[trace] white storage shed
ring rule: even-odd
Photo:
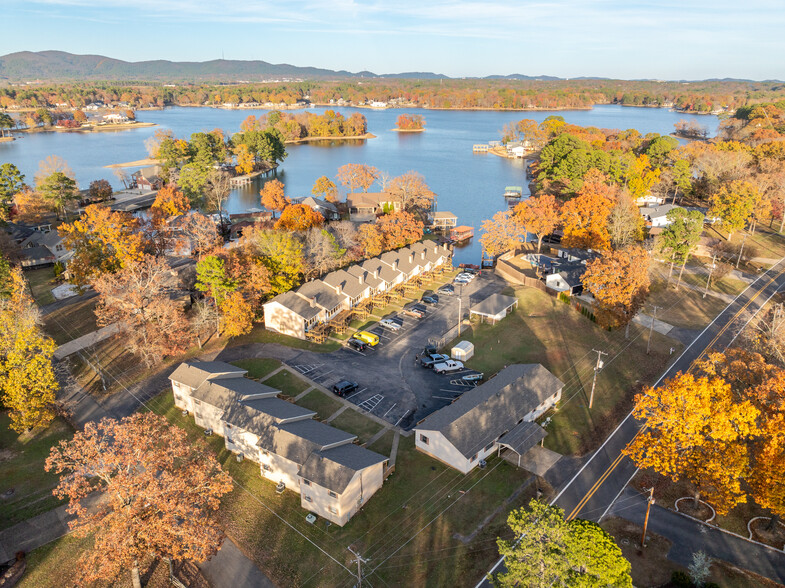
[[[461,341],[452,348],[451,353],[451,358],[457,360],[466,361],[472,358],[474,354],[474,346],[472,342],[466,341]]]

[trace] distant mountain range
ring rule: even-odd
[[[128,80],[149,81],[158,80],[181,81],[258,81],[285,78],[315,79],[381,78],[434,79],[452,79],[447,75],[430,72],[407,72],[392,74],[377,74],[369,71],[353,72],[312,67],[303,67],[286,64],[274,64],[259,60],[214,60],[202,62],[176,62],[165,60],[130,62],[99,55],[78,55],[60,51],[43,51],[37,52],[23,51],[0,56],[0,80],[17,81],[44,80],[60,81],[73,80]],[[531,76],[520,74],[490,75],[482,79],[504,80],[560,81],[566,78],[545,75]],[[574,80],[609,80],[613,78],[593,77],[579,77]],[[738,80],[726,78],[702,81],[729,81],[750,82],[753,80]]]

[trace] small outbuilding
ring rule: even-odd
[[[487,321],[494,324],[504,318],[514,310],[518,305],[518,299],[514,297],[498,294],[494,294],[470,308],[470,318],[477,316],[483,322]]]
[[[462,341],[457,344],[451,349],[451,358],[462,361],[466,361],[472,358],[474,354],[474,345],[469,341]]]

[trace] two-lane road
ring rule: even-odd
[[[643,426],[629,414],[576,474],[564,486],[552,502],[564,509],[566,517],[570,519],[578,517],[597,521],[605,514],[636,472],[636,466],[622,453]],[[713,320],[665,371],[654,385],[681,372],[687,372],[696,360],[701,359],[708,350],[725,350],[750,321],[772,296],[785,287],[785,258],[759,277]],[[490,571],[495,573],[503,563],[500,559]],[[484,579],[477,586],[490,586]]]

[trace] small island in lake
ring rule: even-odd
[[[396,132],[423,132],[425,129],[425,120],[423,116],[418,114],[410,115],[412,114],[401,114],[397,119],[396,124],[396,128],[391,129]]]

